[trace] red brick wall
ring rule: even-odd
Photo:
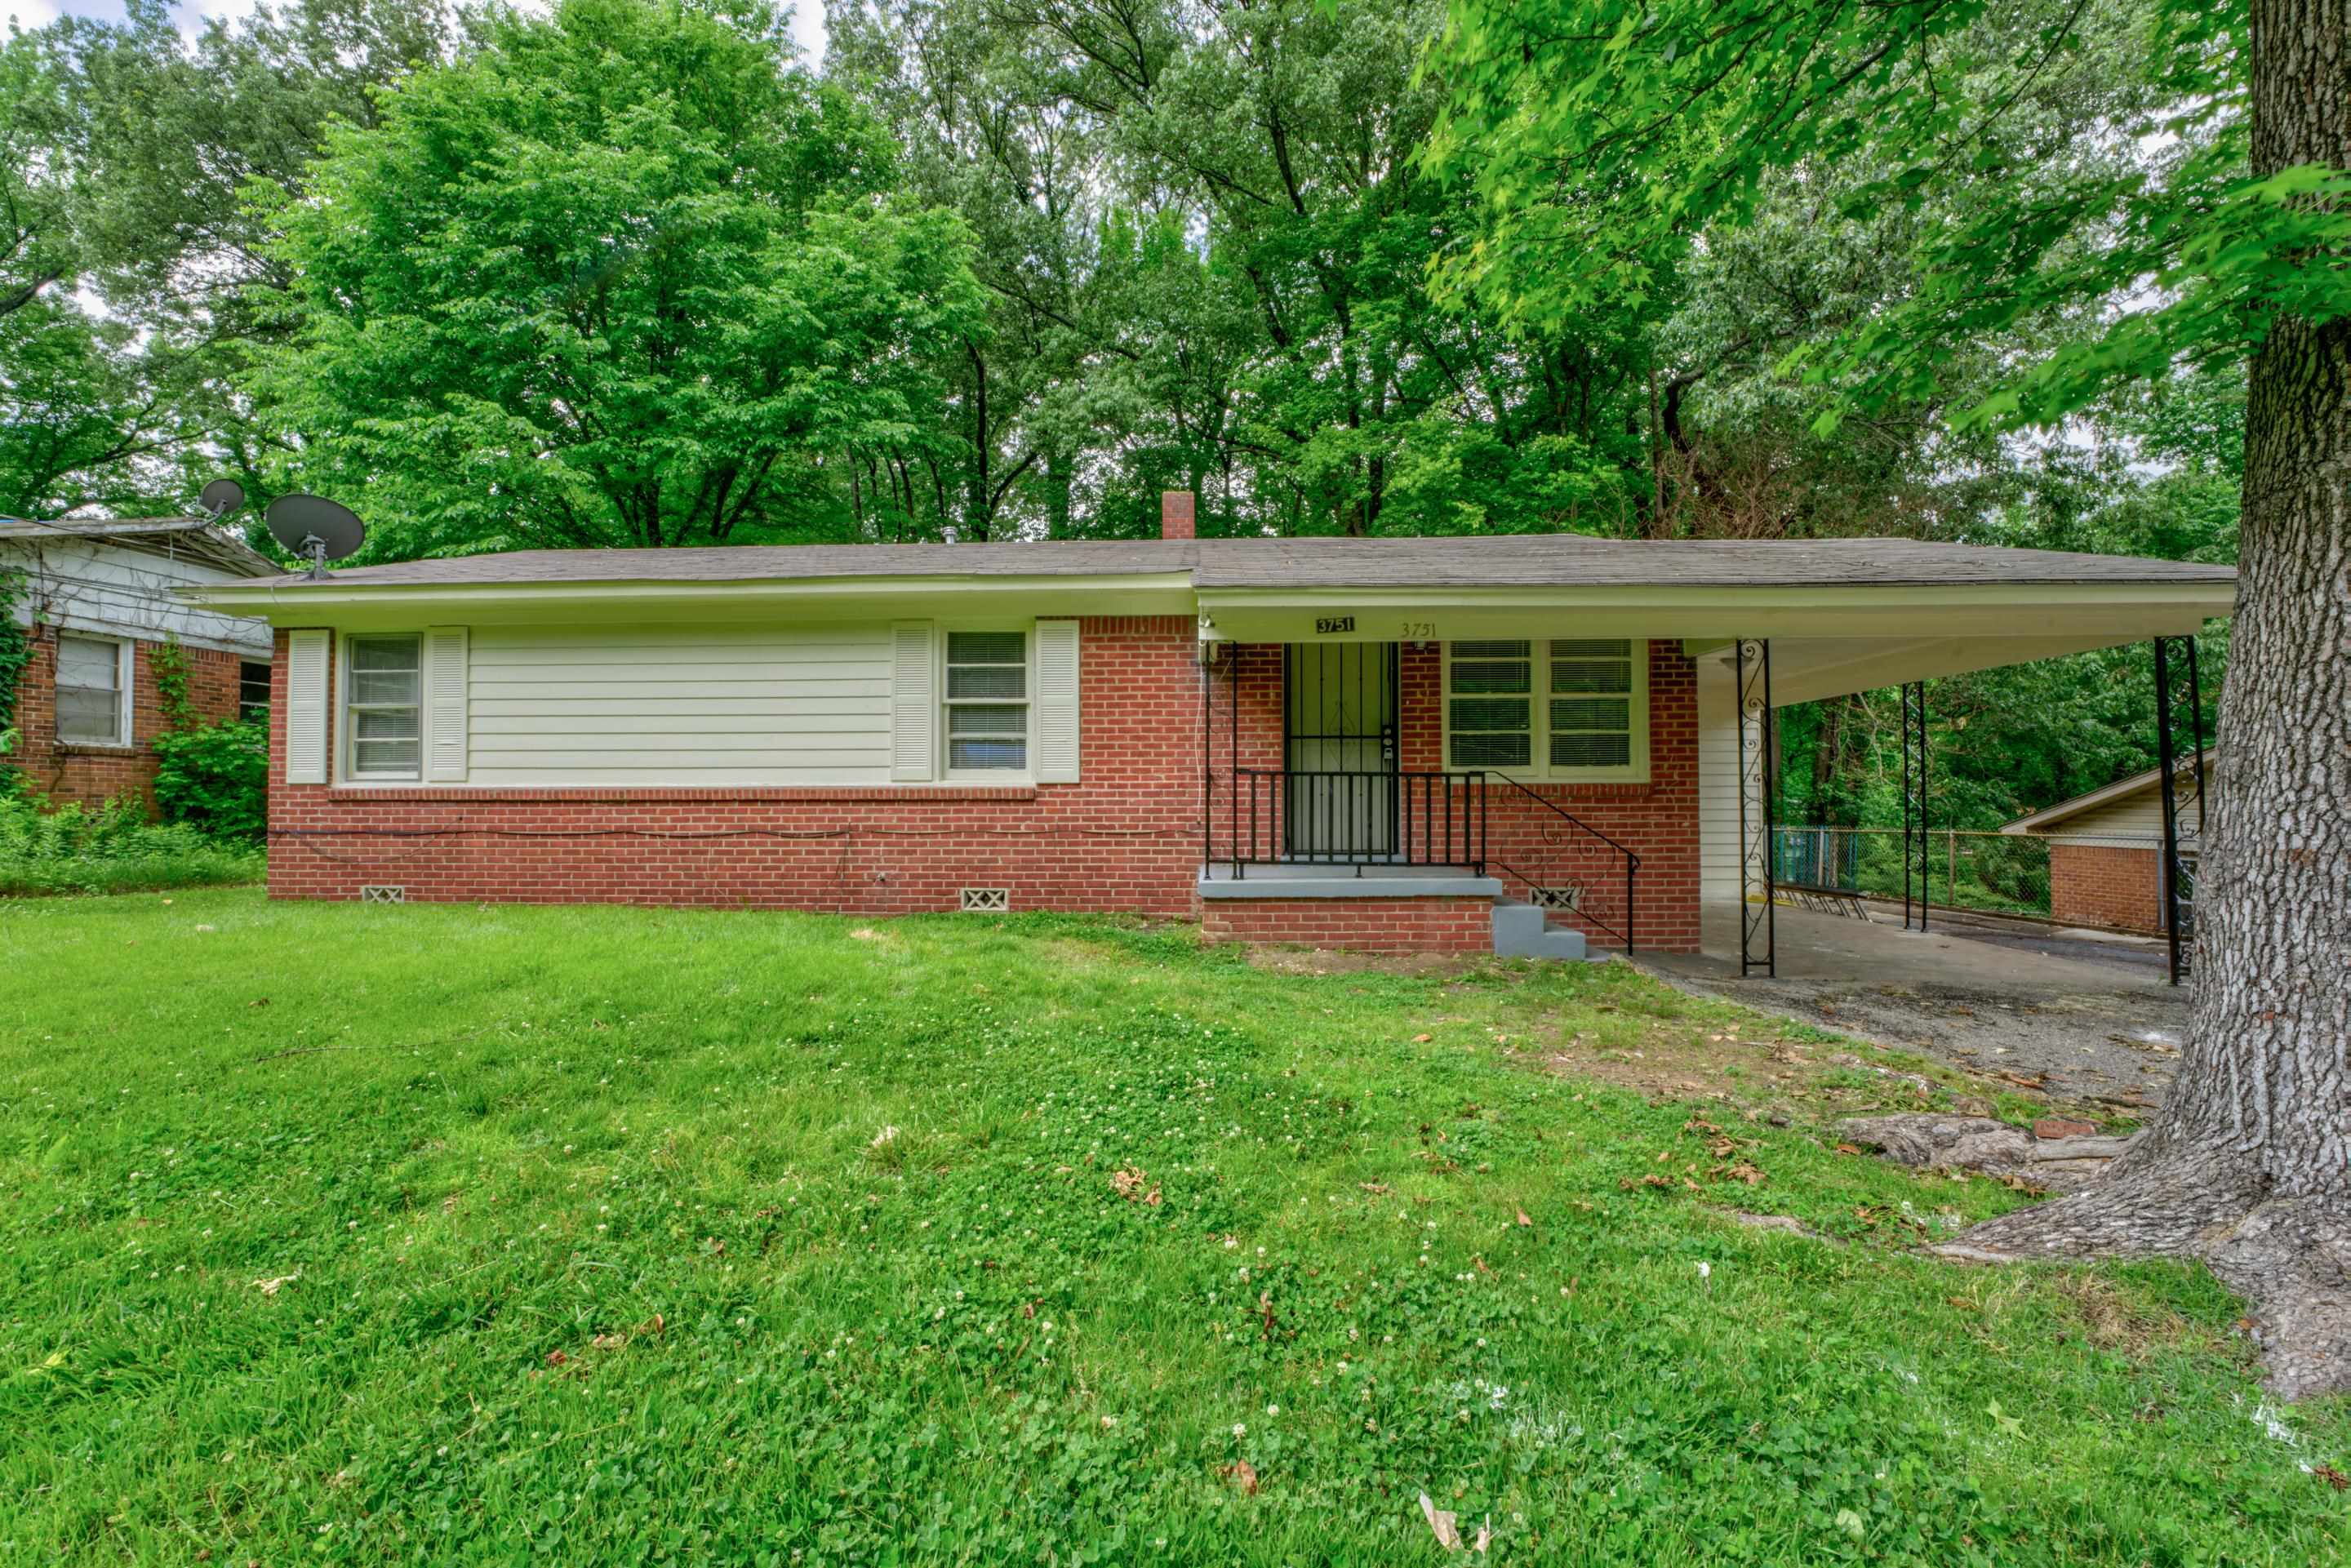
[[[2159,931],[2162,924],[2158,850],[2155,849],[2076,844],[2053,840],[2049,850],[2052,916],[2055,921],[2143,931]]]
[[[883,915],[956,908],[961,887],[1008,887],[1013,909],[1119,910],[1190,916],[1200,855],[1200,692],[1195,625],[1187,617],[1087,619],[1081,622],[1081,784],[1036,787],[496,789],[458,787],[339,788],[285,783],[285,637],[273,674],[270,891],[277,897],[355,898],[367,884],[403,885],[410,900],[647,904],[782,907]]]
[[[1439,897],[1353,899],[1214,899],[1202,901],[1202,935],[1206,940],[1300,944],[1379,952],[1490,953],[1492,902],[1483,897]]]
[[[1642,860],[1635,883],[1634,934],[1638,948],[1695,952],[1699,932],[1698,765],[1695,665],[1671,639],[1649,643],[1650,777],[1645,784],[1533,784],[1534,792],[1636,852]],[[1489,790],[1487,830],[1489,857],[1547,885],[1583,884],[1582,906],[1620,932],[1625,926],[1624,857],[1506,785]],[[1436,644],[1406,644],[1401,654],[1401,767],[1407,770],[1442,769],[1442,659]],[[1583,930],[1595,946],[1621,946],[1621,940],[1599,925],[1561,909],[1553,918]],[[1505,877],[1512,896],[1525,896],[1524,884]]]
[[[284,643],[281,635],[272,711],[271,891],[277,896],[352,898],[367,884],[402,885],[409,899],[759,905],[879,915],[955,908],[962,886],[1008,887],[1014,909],[1128,910],[1169,916],[1200,914],[1193,885],[1201,858],[1202,695],[1193,622],[1181,617],[1082,621],[1082,783],[1071,786],[519,790],[436,787],[343,789],[284,783]],[[1543,794],[1642,853],[1635,938],[1643,948],[1694,951],[1698,941],[1695,670],[1670,642],[1651,649],[1651,781],[1640,785],[1546,785]],[[1411,950],[1487,950],[1489,905],[1478,900],[1217,901],[1204,915],[1207,935]],[[1216,856],[1229,854],[1233,823],[1235,753],[1242,768],[1282,767],[1282,649],[1231,646],[1216,674],[1209,750]],[[1492,855],[1552,884],[1581,877],[1595,912],[1622,927],[1622,862],[1531,803],[1510,803],[1499,791],[1489,809]],[[1432,646],[1402,652],[1402,767],[1438,768],[1438,651]],[[1262,786],[1259,853],[1280,853],[1278,782]]]
[[[20,741],[14,760],[37,791],[59,805],[74,802],[93,806],[110,799],[150,800],[157,761],[149,743],[166,727],[152,656],[162,644],[152,641],[133,641],[132,746],[128,748],[60,743],[56,735],[56,628],[37,624],[32,630],[31,657],[22,674],[16,712]],[[190,704],[202,722],[234,716],[239,703],[240,654],[183,644]]]
[[[1650,643],[1650,778],[1645,784],[1536,784],[1534,792],[1639,854],[1641,862],[1635,883],[1633,932],[1638,948],[1695,952],[1699,937],[1698,752],[1695,665],[1670,639]],[[1283,652],[1279,645],[1245,645],[1228,651],[1234,664],[1217,672],[1210,763],[1217,776],[1212,833],[1217,854],[1229,855],[1233,842],[1259,858],[1279,854],[1284,842],[1279,782],[1241,780],[1230,789],[1236,732],[1239,768],[1282,767]],[[1595,946],[1621,946],[1625,922],[1625,857],[1505,784],[1489,789],[1485,823],[1489,858],[1548,886],[1583,885],[1582,905],[1595,920],[1561,909],[1554,919],[1583,930]],[[1436,643],[1407,643],[1399,650],[1399,768],[1406,773],[1442,772],[1442,654]],[[1402,803],[1413,818],[1415,835],[1435,843],[1446,832],[1441,800],[1426,814],[1416,807],[1414,791],[1430,789],[1416,780],[1402,786]],[[1523,882],[1503,878],[1511,896],[1526,896]]]

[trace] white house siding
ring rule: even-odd
[[[0,540],[0,564],[26,573],[27,590],[15,614],[21,623],[37,612],[51,627],[158,641],[175,635],[185,644],[233,652],[265,662],[272,656],[272,634],[267,623],[189,605],[173,598],[173,590],[189,585],[244,581],[235,573],[194,560],[107,543],[64,538]]]
[[[1732,670],[1718,658],[1701,658],[1696,665],[1698,765],[1698,798],[1701,902],[1737,902],[1740,896],[1739,789],[1740,784],[1735,678]]]
[[[2147,788],[2062,821],[2032,835],[2061,842],[2119,848],[2148,848],[2160,841],[2162,824],[2159,789],[2151,784]],[[2180,828],[2184,835],[2194,833],[2195,813],[2192,800],[2182,790]]]
[[[696,787],[880,784],[890,779],[891,647],[887,624],[798,628],[747,625],[568,628],[475,627],[471,633],[466,782],[473,786],[549,787],[624,785]]]

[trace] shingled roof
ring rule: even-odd
[[[336,570],[318,587],[474,587],[616,583],[702,584],[856,579],[1186,575],[1196,589],[1622,586],[1727,587],[2213,584],[2234,581],[2232,567],[2133,558],[1882,538],[1762,541],[1604,539],[1573,534],[1465,537],[1259,538],[892,545],[831,545],[526,550]],[[298,591],[315,585],[297,575],[272,584]]]
[[[149,554],[194,559],[246,578],[269,578],[281,572],[283,568],[208,517],[87,518],[43,521],[0,517],[0,541],[78,540],[131,549]]]

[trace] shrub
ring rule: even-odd
[[[254,717],[162,734],[152,742],[160,761],[154,789],[157,804],[167,822],[183,823],[216,837],[258,845],[266,832],[267,730],[265,717]]]
[[[18,791],[0,794],[0,894],[104,893],[260,881],[266,871],[266,858],[257,845],[210,838],[187,823],[157,823],[148,819],[137,801],[116,801],[94,810],[74,804],[46,813],[37,800]]]

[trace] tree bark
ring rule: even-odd
[[[2238,602],[2217,743],[2222,768],[2208,813],[2199,892],[2191,1033],[2173,1090],[2147,1133],[2099,1189],[1974,1227],[1958,1250],[2001,1257],[2153,1253],[2202,1258],[2224,1283],[2247,1297],[2275,1386],[2290,1398],[2351,1388],[2351,320],[2317,325],[2288,317],[2276,321],[2252,360],[2248,395]],[[2351,169],[2351,0],[2254,0],[2252,9],[2252,165],[2257,177],[2305,162]]]

